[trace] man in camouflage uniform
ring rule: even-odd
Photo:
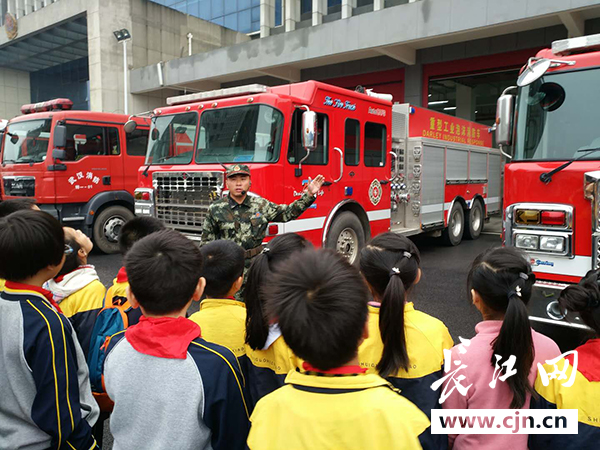
[[[262,198],[247,195],[251,185],[249,166],[242,164],[237,164],[226,168],[226,184],[229,194],[226,198],[219,199],[210,205],[203,227],[202,240],[202,246],[214,240],[222,239],[231,240],[243,247],[246,252],[246,258],[244,276],[251,263],[252,259],[262,251],[262,242],[266,235],[268,224],[272,222],[286,222],[296,219],[314,202],[316,195],[323,185],[324,177],[319,175],[307,184],[302,197],[288,205],[284,204],[279,205]]]

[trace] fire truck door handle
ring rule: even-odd
[[[103,185],[111,185],[111,177],[109,176],[103,176],[102,179]]]
[[[343,175],[343,171],[344,167],[343,166],[344,162],[344,158],[343,153],[341,149],[337,147],[335,147],[334,150],[338,152],[340,155],[340,174],[338,179],[334,180],[334,183],[336,183],[340,181]]]

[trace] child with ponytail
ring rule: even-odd
[[[566,379],[545,379],[540,370],[534,386],[538,396],[531,401],[531,409],[578,409],[578,433],[574,435],[530,435],[529,448],[533,450],[541,449],[548,450],[558,449],[562,450],[575,449],[589,450],[598,448],[600,437],[600,278],[600,271],[594,270],[588,272],[578,285],[569,286],[562,291],[558,300],[560,306],[563,311],[578,313],[582,320],[593,332],[593,338],[575,350],[576,354],[568,355],[557,362],[557,368],[562,369],[568,361]],[[543,369],[548,375],[554,371],[554,365],[544,365]],[[573,377],[573,384],[569,386],[564,385],[570,382]]]
[[[439,320],[415,309],[409,298],[412,288],[420,281],[421,275],[419,251],[411,240],[395,233],[385,233],[376,237],[362,250],[360,260],[360,269],[367,283],[375,301],[369,303],[369,336],[359,348],[359,358],[361,366],[367,368],[368,373],[377,373],[401,390],[402,394],[416,405],[430,418],[432,409],[439,407],[438,401],[440,393],[431,389],[431,384],[442,378],[443,351],[452,347],[453,341],[445,325]],[[447,437],[442,435],[433,436],[429,434],[430,445],[434,448],[446,448]]]
[[[246,320],[245,355],[241,359],[246,375],[246,385],[251,404],[255,405],[258,400],[283,385],[286,375],[298,365],[295,361],[295,356],[283,339],[277,323],[267,316],[264,303],[264,288],[269,285],[278,267],[296,253],[313,246],[303,237],[293,233],[287,233],[276,237],[267,244],[260,255],[255,257],[247,273],[247,282],[244,294],[244,299],[246,306]]]
[[[551,339],[531,329],[528,316],[527,304],[530,299],[535,277],[524,254],[515,248],[504,247],[487,250],[474,260],[468,276],[468,292],[473,303],[483,316],[483,321],[476,325],[476,334],[464,348],[465,353],[459,351],[458,346],[452,348],[451,363],[458,360],[465,366],[455,376],[465,376],[459,383],[465,387],[470,386],[464,396],[454,387],[454,380],[447,379],[444,387],[449,395],[443,403],[443,409],[529,409],[538,362],[542,363],[559,355],[560,349]],[[496,435],[461,434],[449,437],[451,447],[457,449],[527,449],[527,435],[510,434]],[[502,380],[498,378],[494,388],[489,385],[496,377],[507,374],[507,367],[504,363],[515,373]],[[513,355],[514,359],[512,367],[509,360]]]

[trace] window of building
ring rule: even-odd
[[[145,156],[148,142],[149,130],[138,128],[131,133],[126,134],[127,154],[131,156]]]
[[[317,148],[310,152],[310,156],[302,163],[306,165],[326,165],[328,162],[328,118],[326,114],[317,113]],[[288,151],[288,161],[292,164],[298,164],[306,155],[306,150],[302,144],[302,114],[304,110],[297,109],[294,113],[292,121],[292,126],[290,134],[290,141]]]
[[[344,159],[346,165],[351,166],[356,166],[359,164],[360,156],[360,121],[353,119],[347,119],[345,123],[345,136]]]
[[[382,124],[367,122],[365,126],[364,153],[364,162],[366,167],[381,167],[385,165],[386,155],[386,126]]]

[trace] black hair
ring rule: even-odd
[[[500,355],[503,361],[507,361],[512,354],[516,357],[515,368],[516,374],[507,378],[506,382],[513,393],[513,398],[510,405],[511,410],[521,408],[525,403],[527,393],[535,395],[528,378],[534,361],[535,353],[527,306],[531,296],[535,276],[531,271],[531,267],[524,254],[516,248],[508,247],[500,247],[491,249],[479,255],[474,261],[468,275],[467,285],[469,295],[472,289],[477,292],[486,306],[493,311],[504,314],[502,325],[499,333],[492,343],[492,351],[491,363],[494,368],[497,362],[495,355]]]
[[[66,255],[64,264],[57,276],[61,276],[69,273],[77,269],[82,263],[79,257],[78,253],[81,248],[80,244],[76,241],[74,237],[65,237],[65,245],[70,247],[73,251],[71,253]]]
[[[45,212],[32,210],[20,210],[0,219],[0,277],[13,281],[22,281],[35,275],[48,266],[57,266],[62,263],[65,247],[64,230],[56,219]]]
[[[383,350],[381,358],[377,365],[377,370],[382,377],[393,375],[400,369],[408,370],[409,364],[404,324],[404,310],[407,292],[411,289],[418,277],[420,262],[420,254],[414,243],[405,237],[394,233],[389,232],[377,236],[361,251],[360,262],[360,270],[376,296],[381,302],[379,318],[379,328],[383,346]]]
[[[132,247],[135,243],[144,237],[161,230],[165,229],[164,224],[156,218],[148,216],[138,216],[128,221],[121,227],[118,239],[119,249],[122,255],[125,255]]]
[[[17,211],[26,210],[31,210],[36,204],[35,200],[30,198],[17,198],[15,199],[10,199],[0,202],[0,218],[4,217]]]
[[[600,337],[600,287],[599,270],[590,270],[580,281],[578,285],[570,285],[561,292],[558,301],[562,310],[578,313],[584,323],[594,331],[596,336]]]
[[[245,253],[242,247],[232,241],[226,240],[219,240],[208,243],[200,249],[203,259],[203,265],[202,275],[206,281],[205,293],[207,297],[214,298],[224,298],[230,290],[236,280],[243,275],[245,260]]]
[[[247,278],[244,295],[247,313],[246,320],[246,343],[255,350],[262,349],[265,344],[269,330],[269,323],[261,296],[263,295],[262,289],[266,282],[271,280],[273,273],[281,263],[287,259],[294,253],[313,246],[303,237],[293,233],[286,233],[276,237],[268,243],[263,252],[255,257],[247,273]]]
[[[296,355],[320,370],[327,370],[343,366],[356,356],[359,344],[363,336],[368,314],[367,302],[369,298],[367,286],[356,268],[340,255],[331,250],[319,249],[309,249],[294,255],[280,266],[274,276],[266,297],[269,315],[276,318],[283,337],[290,348]]]
[[[194,243],[177,231],[165,229],[149,235],[136,242],[125,257],[125,266],[131,290],[139,303],[147,312],[159,315],[171,313],[180,310],[190,301],[198,284],[202,270],[202,256],[199,249]]]

